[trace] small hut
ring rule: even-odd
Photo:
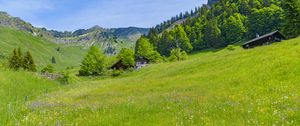
[[[276,42],[280,42],[286,38],[277,30],[277,31],[272,32],[264,35],[262,36],[256,35],[258,36],[254,39],[249,41],[242,45],[243,48],[246,49],[253,48],[257,46],[269,45]]]
[[[111,69],[116,70],[122,70],[126,69],[126,67],[123,63],[122,60],[120,60],[114,64],[111,68]]]

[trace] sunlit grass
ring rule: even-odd
[[[61,89],[39,97],[28,102],[22,106],[24,110],[21,117],[14,121],[21,125],[144,125],[236,125],[300,125],[300,99],[299,95],[300,89],[300,38],[297,38],[268,46],[260,47],[254,49],[246,50],[237,47],[232,51],[226,49],[218,51],[206,51],[191,55],[187,61],[172,63],[166,63],[151,65],[137,71],[131,73],[127,73],[117,78],[110,78],[86,81],[80,81]]]
[[[22,71],[16,72],[9,71],[1,69],[0,70],[0,120],[0,124],[14,125],[16,124],[11,122],[17,122],[18,119],[23,118],[24,115],[23,112],[27,111],[27,108],[23,108],[25,107],[25,103],[37,97],[35,96],[40,96],[53,90],[58,88],[58,84],[42,78],[33,73],[21,72]]]

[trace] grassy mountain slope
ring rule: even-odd
[[[117,54],[120,50],[122,48],[133,48],[135,45],[135,43],[140,36],[144,34],[147,34],[149,29],[145,28],[130,27],[128,28],[121,28],[105,29],[99,26],[95,26],[89,29],[84,29],[78,30],[74,32],[65,32],[52,31],[54,34],[54,32],[60,36],[64,36],[62,37],[50,37],[50,40],[52,40],[58,43],[63,43],[80,46],[87,48],[91,46],[91,45],[95,45],[98,46],[104,50],[106,54],[111,55]],[[49,34],[47,30],[43,32]],[[62,35],[60,34],[65,34],[66,33],[66,35]]]
[[[90,47],[92,45],[96,45],[102,48],[108,54],[115,54],[119,52],[120,48],[133,48],[137,39],[142,35],[148,33],[149,29],[147,28],[127,27],[129,28],[114,28],[106,29],[99,26],[95,26],[88,29],[80,29],[73,32],[71,31],[67,31],[63,32],[54,30],[49,30],[45,28],[38,28],[33,26],[29,23],[19,18],[11,16],[8,13],[0,11],[0,26],[15,28],[29,33],[35,36],[40,37],[51,42],[62,43],[67,43],[73,45],[80,46],[86,48]]]
[[[49,64],[51,64],[51,60],[52,56],[54,56],[56,60],[57,64],[53,64],[56,68],[61,69],[65,69],[66,67],[75,66],[79,66],[79,64],[86,50],[82,49],[82,47],[72,47],[64,45],[57,44],[50,42],[47,41],[39,37],[36,37],[32,36],[32,34],[12,28],[4,27],[0,27],[0,61],[5,62],[7,61],[7,57],[11,54],[12,50],[19,47],[23,49],[23,52],[30,50],[36,63],[39,68],[43,67]],[[57,49],[60,48],[59,52]]]
[[[286,41],[268,46],[253,48],[255,49],[245,50],[239,47],[234,50],[216,50],[201,52],[190,56],[189,60],[181,62],[151,65],[140,70],[121,76],[122,77],[79,82],[76,84],[40,97],[21,107],[27,107],[23,117],[18,119],[19,124],[24,125],[121,125],[295,125],[300,124],[300,96],[299,98],[300,87],[299,83],[300,79],[300,38]]]

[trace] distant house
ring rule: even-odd
[[[122,70],[126,69],[126,67],[123,63],[122,60],[120,60],[114,64],[111,68],[111,69],[116,70]]]
[[[135,62],[136,60],[136,64],[135,69],[142,69],[140,68],[144,67],[149,64],[150,60],[142,56],[141,56],[137,58],[136,58]]]
[[[136,58],[135,61],[136,62],[135,69],[139,69],[143,67],[144,67],[149,64],[150,60],[146,58],[141,56],[141,57]],[[126,65],[123,64],[122,60],[119,60],[119,61],[112,65],[111,69],[116,70],[123,70],[127,69]]]
[[[249,41],[242,45],[243,48],[246,49],[253,48],[257,46],[259,46],[268,45],[276,42],[280,42],[286,38],[277,30],[277,31],[272,32],[264,35],[262,36],[256,35],[258,36],[254,39]]]

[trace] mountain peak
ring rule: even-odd
[[[105,29],[104,28],[98,25],[96,25],[88,29],[90,31],[97,31]]]

